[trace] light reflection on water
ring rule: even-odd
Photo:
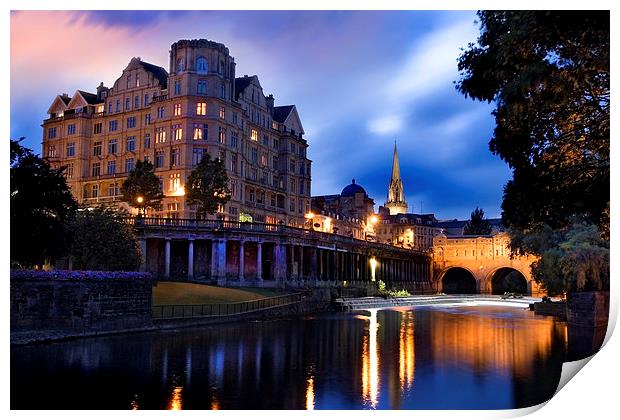
[[[184,409],[313,409],[512,408],[537,404],[549,398],[555,390],[568,343],[566,325],[549,317],[543,317],[518,309],[479,307],[455,308],[432,308],[373,310],[361,314],[327,314],[306,319],[230,324],[169,332],[103,337],[11,349],[11,368],[11,408]],[[70,404],[59,394],[59,389],[80,383]]]

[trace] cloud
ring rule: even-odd
[[[389,134],[393,134],[399,132],[403,125],[403,121],[401,116],[395,115],[389,115],[370,121],[368,129],[373,133],[381,135]]]

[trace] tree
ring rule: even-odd
[[[569,226],[562,229],[553,229],[547,225],[534,234],[530,233],[519,239],[529,251],[540,255],[540,259],[532,265],[532,273],[535,280],[544,286],[550,295],[554,295],[576,291],[609,290],[610,276],[609,241],[602,238],[596,226],[573,217]]]
[[[481,101],[493,102],[496,125],[489,149],[508,163],[513,172],[513,179],[505,186],[502,207],[503,224],[514,231],[537,233],[545,224],[556,230],[569,226],[572,216],[581,216],[585,222],[597,225],[604,238],[609,236],[610,169],[609,152],[610,67],[609,63],[610,41],[610,11],[479,11],[481,33],[476,45],[470,44],[459,58],[458,65],[461,76],[456,88],[466,96]],[[523,244],[513,241],[513,246],[519,247]]]
[[[71,225],[72,239],[68,255],[72,263],[72,268],[83,270],[132,271],[139,269],[141,258],[140,249],[132,227],[120,216],[125,216],[114,209],[103,207],[88,208],[80,209]]]
[[[121,188],[122,200],[126,202],[130,205],[136,207],[143,213],[148,208],[155,208],[160,204],[161,200],[164,196],[161,190],[159,178],[154,174],[154,166],[150,162],[138,160],[134,169],[130,172],[128,177],[123,183]]]
[[[67,225],[74,215],[77,208],[77,204],[63,174],[66,167],[55,169],[45,160],[33,154],[32,150],[21,146],[20,141],[10,140],[10,214],[11,260],[19,265],[30,266],[42,265],[47,259],[52,261],[63,253],[67,245]]]
[[[491,230],[491,226],[488,220],[484,217],[484,213],[483,209],[476,208],[470,215],[470,219],[464,227],[464,235],[486,235],[490,234]]]
[[[186,187],[186,195],[188,204],[193,204],[197,205],[197,217],[200,216],[204,219],[207,214],[214,214],[217,210],[219,205],[224,205],[230,198],[230,192],[228,188],[228,179],[224,163],[219,159],[213,159],[206,153],[197,166],[189,175]]]

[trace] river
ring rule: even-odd
[[[125,335],[117,335],[11,348],[11,409],[501,409],[531,406],[549,399],[555,391],[568,348],[568,330],[566,324],[552,317],[540,316],[523,309],[492,306],[394,308],[356,313],[329,313],[310,317],[254,322],[241,322],[186,329]]]

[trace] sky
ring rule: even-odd
[[[312,195],[338,194],[354,178],[379,205],[384,204],[390,179],[394,141],[397,143],[406,199],[412,212],[434,213],[438,219],[467,219],[474,207],[482,207],[489,218],[500,217],[503,187],[512,175],[508,166],[489,151],[488,144],[494,128],[493,105],[467,99],[455,89],[454,82],[459,80],[457,60],[461,51],[480,34],[474,11],[124,11],[11,11],[10,45],[10,133],[13,140],[25,136],[24,145],[41,153],[42,121],[56,94],[72,94],[78,89],[94,92],[100,82],[111,87],[133,56],[168,69],[169,45],[180,39],[205,38],[226,44],[236,63],[237,76],[257,74],[266,95],[273,92],[277,105],[296,104],[308,143],[308,156],[312,161]]]

